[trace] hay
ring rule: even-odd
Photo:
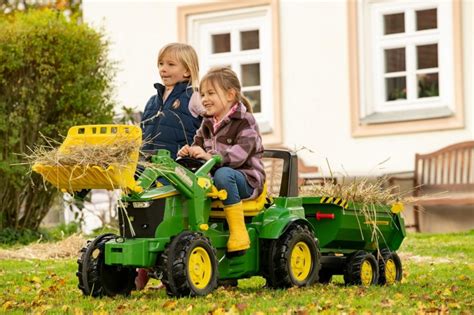
[[[140,141],[123,140],[119,140],[111,143],[103,144],[86,144],[68,146],[67,150],[62,151],[57,148],[41,146],[36,147],[28,158],[32,164],[38,163],[39,164],[54,166],[98,166],[104,168],[113,165],[125,166],[131,162],[130,156],[134,152],[138,151],[140,147]]]
[[[356,179],[346,184],[344,177],[341,185],[325,179],[321,185],[304,186],[300,188],[300,196],[319,196],[339,198],[343,198],[350,204],[356,204],[353,210],[362,214],[364,218],[364,222],[360,222],[357,215],[357,218],[362,239],[364,239],[362,228],[362,224],[368,225],[371,231],[371,242],[375,243],[378,250],[379,236],[383,238],[383,236],[377,225],[377,214],[381,206],[385,207],[389,213],[390,207],[394,204],[406,204],[415,202],[414,198],[404,198],[402,194],[396,193],[396,187],[388,185],[388,177],[382,177],[372,182],[368,178]]]
[[[301,196],[323,196],[343,198],[350,202],[366,205],[390,205],[396,202],[400,202],[403,198],[400,194],[394,192],[396,187],[391,187],[387,185],[388,181],[387,177],[378,178],[375,182],[370,182],[369,178],[363,178],[359,180],[354,180],[346,185],[344,179],[342,184],[336,184],[330,180],[324,180],[321,185],[301,186],[300,193]]]
[[[86,244],[86,240],[81,234],[75,234],[65,239],[55,243],[37,243],[22,247],[18,249],[0,249],[0,259],[37,259],[41,260],[52,259],[62,259],[77,258],[80,250]]]

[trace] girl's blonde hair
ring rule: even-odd
[[[202,92],[202,87],[204,83],[209,84],[214,87],[218,87],[224,91],[233,90],[235,91],[236,97],[235,102],[242,102],[246,108],[248,112],[253,113],[252,107],[249,101],[243,94],[241,91],[241,85],[239,79],[234,71],[227,67],[212,67],[201,80],[200,85],[200,89]]]
[[[170,43],[161,49],[158,55],[158,64],[161,62],[165,55],[169,55],[173,56],[176,60],[183,64],[183,65],[190,74],[189,80],[192,87],[195,92],[199,86],[199,63],[198,59],[197,54],[193,47],[187,44],[181,43]]]

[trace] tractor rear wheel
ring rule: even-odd
[[[216,253],[209,240],[200,233],[190,232],[184,232],[174,238],[166,249],[161,258],[161,269],[163,276],[162,281],[166,288],[168,295],[180,297],[185,296],[205,296],[217,287],[218,271]]]
[[[344,277],[344,281],[346,285],[353,285],[351,284],[359,285],[368,286],[376,284],[378,281],[378,265],[377,261],[373,255],[362,250],[360,250],[349,256],[349,257],[345,267]]]
[[[320,253],[318,245],[313,233],[309,229],[306,225],[296,223],[291,226],[282,234],[278,240],[270,243],[272,248],[269,249],[268,265],[266,269],[268,273],[266,276],[268,286],[276,288],[285,288],[293,286],[309,286],[318,281],[318,276],[321,265],[320,262]]]
[[[131,291],[135,288],[135,282],[136,272],[135,268],[119,266],[110,266],[105,264],[105,243],[119,236],[112,234],[103,234],[88,242],[86,246],[81,249],[79,259],[77,260],[78,266],[77,276],[79,281],[79,287],[85,296],[101,297],[102,296],[129,295]]]
[[[395,252],[391,252],[389,249],[385,248],[380,251],[380,257],[378,261],[379,267],[379,278],[378,283],[382,285],[392,285],[397,282],[400,282],[402,278],[402,266],[401,261],[399,257]]]

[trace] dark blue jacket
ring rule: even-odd
[[[142,119],[140,125],[142,129],[144,143],[142,151],[155,153],[157,149],[166,149],[170,151],[172,158],[176,158],[176,155],[179,149],[186,144],[192,145],[194,135],[201,124],[202,118],[193,116],[189,110],[188,106],[193,90],[187,81],[176,84],[173,90],[164,103],[162,97],[165,87],[157,82],[154,86],[158,93],[150,98],[145,107]]]

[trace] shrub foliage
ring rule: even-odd
[[[49,209],[57,190],[43,182],[41,176],[29,172],[29,165],[21,164],[34,146],[46,144],[44,137],[62,142],[62,137],[72,125],[95,123],[108,123],[112,121],[113,113],[110,84],[113,73],[113,65],[107,60],[107,44],[102,35],[87,26],[68,21],[61,13],[45,10],[16,14],[0,20],[0,203],[0,229],[9,227],[16,229],[37,229],[41,221]]]

